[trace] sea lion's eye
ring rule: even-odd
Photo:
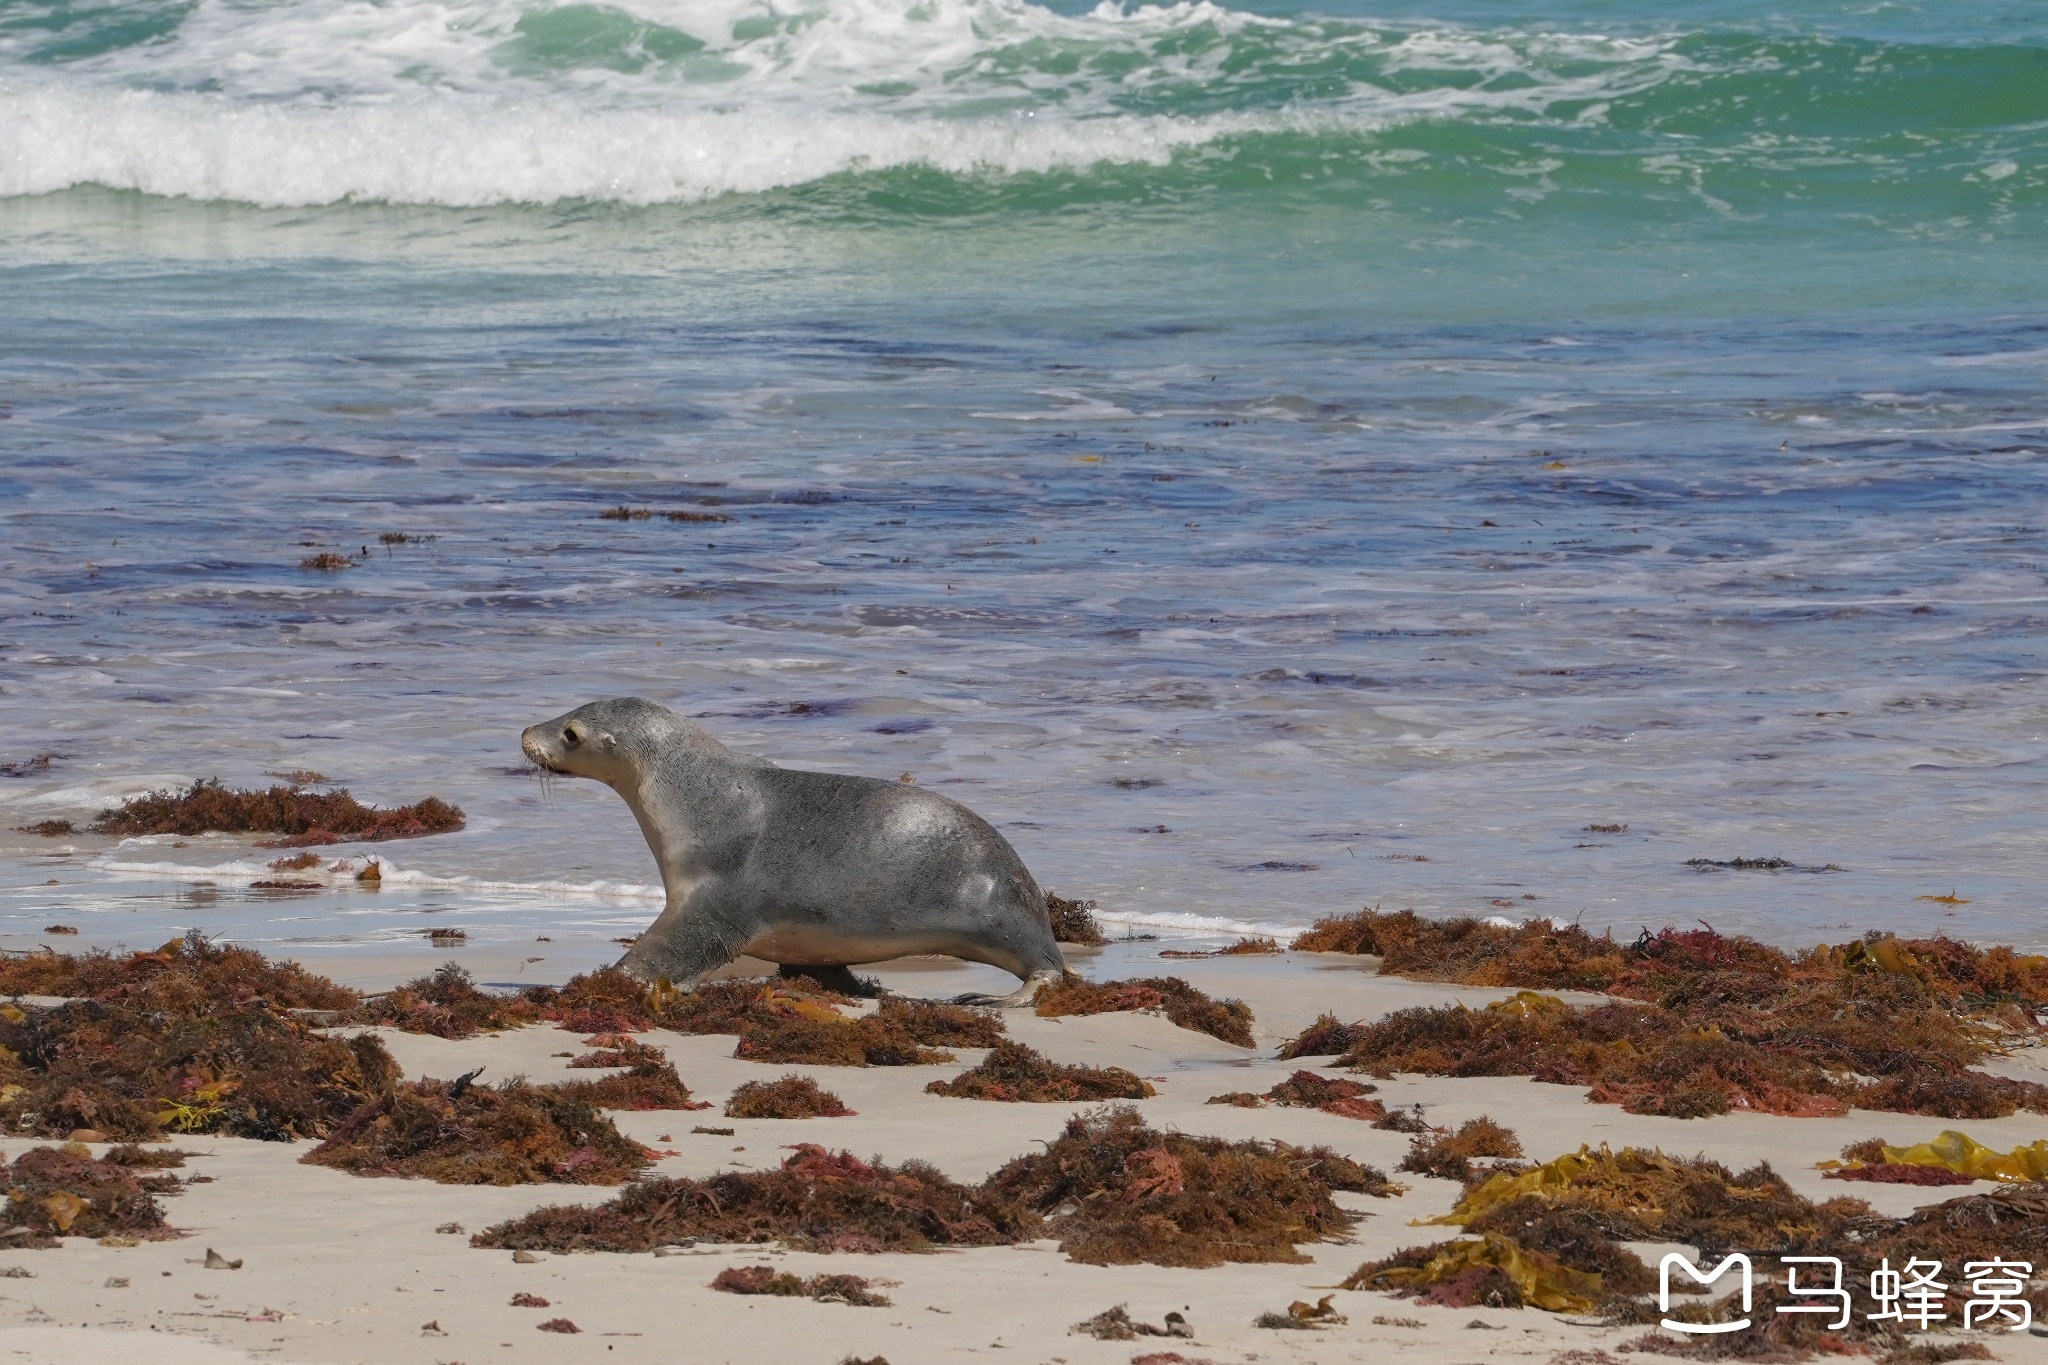
[[[566,743],[571,746],[579,745],[583,739],[583,733],[579,727],[572,723],[564,728],[564,738]]]

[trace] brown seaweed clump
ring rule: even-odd
[[[913,1161],[894,1168],[802,1143],[778,1170],[722,1173],[703,1180],[658,1177],[637,1181],[603,1206],[550,1206],[475,1234],[472,1246],[504,1249],[642,1251],[688,1238],[732,1243],[779,1241],[795,1250],[839,1252],[929,1251],[944,1247],[1006,1245],[1038,1234],[1037,1219],[998,1193],[961,1186],[927,1164]]]
[[[1377,1087],[1359,1082],[1322,1077],[1308,1071],[1299,1070],[1261,1095],[1245,1092],[1234,1092],[1213,1097],[1205,1102],[1243,1108],[1258,1108],[1269,1102],[1282,1106],[1311,1108],[1345,1117],[1367,1120],[1385,1119],[1387,1111],[1381,1102],[1367,1098]]]
[[[768,1266],[730,1267],[720,1272],[710,1283],[711,1289],[743,1295],[766,1295],[784,1297],[807,1297],[819,1302],[841,1303],[853,1306],[892,1306],[889,1298],[872,1290],[875,1281],[852,1274],[820,1274],[807,1280],[786,1272],[778,1272]]]
[[[1308,1029],[1281,1047],[1276,1054],[1276,1059],[1289,1060],[1312,1056],[1332,1056],[1346,1053],[1366,1029],[1362,1022],[1345,1024],[1329,1013],[1323,1013]]]
[[[1340,1287],[1348,1289],[1369,1289],[1416,1297],[1424,1304],[1457,1308],[1481,1307],[1518,1308],[1530,1305],[1556,1312],[1589,1312],[1601,1301],[1603,1288],[1598,1275],[1573,1269],[1552,1255],[1524,1246],[1503,1234],[1491,1233],[1478,1240],[1458,1240],[1402,1249],[1392,1256],[1360,1266]]]
[[[1180,950],[1162,950],[1159,955],[1165,959],[1194,959],[1226,956],[1277,955],[1283,951],[1272,937],[1244,937],[1220,949],[1200,951]]]
[[[1528,989],[1479,1011],[1457,1006],[1404,1010],[1368,1025],[1343,1026],[1325,1018],[1282,1052],[1292,1056],[1348,1038],[1344,1063],[1373,1074],[1520,1075],[1591,1088],[1591,1098],[1639,1113],[1692,1118],[1743,1109],[1792,1116],[1838,1116],[1855,1107],[1963,1118],[2002,1117],[2022,1108],[2048,1113],[2048,1087],[1970,1070],[2003,1042],[2037,1037],[2036,1011],[2048,1003],[2048,960],[1939,940],[1872,939],[1795,954],[1706,930],[1646,934],[1628,947],[1544,922],[1511,930],[1470,920],[1439,922],[1368,912],[1322,926],[1384,952],[1383,970],[1473,984],[1562,985],[1606,990],[1616,999],[1582,1010]]]
[[[925,1087],[927,1093],[945,1096],[1011,1102],[1063,1102],[1150,1098],[1157,1093],[1151,1085],[1134,1073],[1118,1067],[1101,1068],[1057,1064],[1024,1044],[1004,1039],[995,1046],[981,1064],[947,1081],[933,1081]]]
[[[1311,1108],[1349,1118],[1372,1120],[1383,1118],[1387,1112],[1382,1103],[1366,1097],[1377,1088],[1363,1083],[1319,1076],[1309,1071],[1297,1070],[1287,1079],[1275,1085],[1265,1094],[1265,1098],[1278,1105]]]
[[[1163,1013],[1174,1025],[1213,1036],[1236,1046],[1252,1047],[1255,1041],[1251,1033],[1252,1010],[1240,1000],[1216,1000],[1176,976],[1093,983],[1072,973],[1040,990],[1033,1007],[1040,1016],[1053,1017],[1129,1011]]]
[[[996,1011],[888,997],[867,1014],[851,1019],[835,1007],[854,1003],[853,999],[803,976],[711,981],[685,993],[665,983],[645,984],[612,967],[574,978],[561,988],[529,988],[521,997],[537,1016],[583,1032],[636,1032],[658,1027],[689,1034],[739,1034],[734,1056],[768,1063],[863,1066],[939,1063],[953,1060],[946,1047],[991,1047],[1006,1031]]]
[[[1898,1184],[1933,1187],[1975,1184],[1975,1177],[1938,1167],[1924,1166],[1903,1163],[1878,1162],[1826,1172],[1824,1178],[1847,1181]]]
[[[292,962],[272,962],[253,950],[224,946],[194,931],[153,951],[116,955],[101,949],[82,954],[46,952],[0,957],[0,995],[41,995],[100,998],[160,998],[168,1004],[205,997],[235,1001],[261,999],[283,1009],[339,1010],[355,1007],[361,996]]]
[[[351,1022],[393,1027],[405,1032],[459,1039],[539,1022],[544,1016],[525,996],[498,996],[478,990],[469,971],[450,961],[428,976],[417,978],[381,995],[368,999],[352,1015]]]
[[[300,1160],[361,1176],[426,1178],[445,1184],[504,1186],[529,1183],[616,1185],[632,1179],[652,1163],[648,1150],[624,1137],[588,1100],[566,1092],[572,1087],[534,1086],[515,1079],[498,1086],[472,1085],[473,1074],[452,1082],[430,1079],[396,1085],[352,1113],[327,1140]]]
[[[1156,1131],[1131,1106],[1111,1106],[1070,1120],[1061,1136],[1043,1152],[1016,1158],[986,1181],[980,1196],[1036,1211],[1046,1219],[1042,1234],[1060,1239],[1062,1248],[1076,1262],[1101,1265],[1146,1263],[1200,1268],[1230,1262],[1304,1262],[1296,1243],[1340,1239],[1360,1217],[1337,1207],[1331,1196],[1335,1189],[1387,1196],[1397,1191],[1384,1175],[1323,1147],[1300,1149],[1276,1142],[1240,1141]]]
[[[144,1240],[162,1240],[185,1235],[169,1226],[155,1196],[179,1193],[177,1178],[136,1174],[137,1164],[128,1158],[135,1148],[116,1148],[95,1162],[78,1143],[61,1148],[37,1147],[21,1153],[10,1166],[0,1158],[0,1242],[15,1250],[55,1248],[63,1236],[96,1238],[114,1236]]]
[[[726,1117],[790,1119],[850,1116],[855,1114],[837,1095],[820,1088],[814,1079],[791,1073],[774,1082],[749,1081],[739,1086],[728,1099],[723,1112]]]
[[[156,834],[194,835],[214,831],[237,833],[261,832],[282,835],[259,846],[283,848],[420,837],[462,829],[465,819],[462,810],[433,796],[409,806],[386,809],[362,805],[344,789],[316,792],[292,785],[275,785],[264,791],[227,789],[215,779],[202,779],[183,792],[159,791],[136,797],[101,812],[90,828],[96,833],[123,837]]]
[[[273,1140],[320,1137],[395,1079],[398,1068],[374,1036],[345,1040],[319,1035],[293,1009],[353,1004],[355,995],[289,964],[272,964],[248,950],[220,947],[195,934],[147,954],[37,955],[5,962],[6,991],[75,996],[57,1007],[0,1007],[0,1127],[20,1135],[61,1136],[80,1129],[97,1130],[116,1140],[151,1141],[166,1133],[205,1133]]]
[[[1467,1121],[1454,1132],[1417,1135],[1399,1166],[1400,1170],[1461,1181],[1469,1180],[1473,1174],[1472,1162],[1480,1159],[1513,1160],[1524,1156],[1522,1146],[1513,1132],[1485,1115]]]
[[[1757,1264],[1751,1327],[1695,1343],[1687,1353],[1706,1359],[1791,1360],[1817,1352],[1894,1354],[1919,1335],[1861,1315],[1846,1328],[1833,1329],[1811,1315],[1775,1311],[1795,1301],[1786,1289],[1785,1256],[1836,1256],[1843,1261],[1843,1285],[1864,1284],[1884,1260],[1897,1267],[1918,1256],[1958,1267],[1970,1261],[2025,1260],[2038,1265],[2048,1253],[2048,1184],[2011,1185],[1987,1195],[1965,1195],[1897,1219],[1881,1218],[1858,1198],[1807,1201],[1764,1164],[1737,1174],[1704,1157],[1681,1160],[1650,1152],[1582,1149],[1536,1168],[1496,1173],[1471,1187],[1453,1213],[1436,1221],[1461,1224],[1478,1238],[1413,1248],[1359,1268],[1345,1286],[1422,1294],[1426,1300],[1463,1306],[1485,1302],[1582,1312],[1597,1305],[1614,1323],[1653,1322],[1665,1314],[1655,1304],[1656,1274],[1617,1243],[1631,1240],[1698,1245],[1705,1265],[1736,1249],[1747,1252]],[[1953,1274],[1939,1310],[1958,1323],[1970,1288]],[[1670,1316],[1705,1321],[1722,1317],[1725,1306],[1705,1302],[1673,1310]]]
[[[557,1082],[543,1088],[598,1109],[637,1111],[672,1110],[699,1110],[711,1108],[710,1103],[692,1101],[691,1093],[661,1050],[638,1046],[629,1053],[625,1071],[595,1079]]]
[[[1093,914],[1097,902],[1063,898],[1047,892],[1045,897],[1055,941],[1085,946],[1099,946],[1108,942]]]

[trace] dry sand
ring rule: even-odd
[[[529,1266],[436,1228],[453,1222],[469,1232],[547,1203],[604,1201],[614,1190],[573,1187],[472,1188],[353,1176],[298,1164],[305,1146],[207,1138],[184,1173],[212,1176],[166,1204],[186,1239],[116,1249],[73,1238],[55,1251],[0,1252],[0,1268],[23,1266],[34,1279],[0,1278],[0,1365],[120,1361],[197,1365],[249,1360],[334,1363],[755,1362],[832,1365],[850,1355],[908,1365],[966,1358],[1059,1365],[1119,1365],[1161,1350],[1209,1362],[1550,1361],[1569,1351],[1613,1351],[1642,1330],[1592,1327],[1539,1311],[1435,1309],[1369,1292],[1336,1292],[1348,1324],[1313,1333],[1254,1329],[1255,1315],[1323,1294],[1365,1259],[1452,1233],[1408,1223],[1449,1209],[1458,1191],[1453,1182],[1403,1175],[1409,1193],[1392,1200],[1337,1196],[1369,1214],[1349,1243],[1304,1246],[1313,1263],[1196,1270],[1072,1265],[1049,1243],[931,1255],[819,1256],[752,1247],[696,1248],[682,1255],[551,1255]],[[1150,1017],[1124,1014],[1055,1020],[1009,1011],[1011,1034],[1059,1061],[1123,1066],[1154,1080],[1160,1095],[1141,1104],[1151,1124],[1199,1133],[1325,1144],[1391,1172],[1408,1146],[1405,1136],[1316,1111],[1205,1106],[1219,1092],[1266,1089],[1296,1067],[1270,1059],[1275,1046],[1327,1009],[1348,1020],[1451,999],[1479,1004],[1508,993],[1375,977],[1355,959],[1315,955],[1160,962],[1156,944],[1118,944],[1078,961],[1092,977],[1174,974],[1254,1006],[1259,1048],[1242,1050]],[[666,1150],[659,1173],[694,1176],[777,1164],[789,1144],[807,1140],[894,1162],[919,1157],[970,1183],[1056,1133],[1079,1105],[1009,1105],[925,1095],[922,1087],[980,1060],[970,1049],[955,1067],[853,1069],[763,1066],[731,1058],[732,1039],[655,1033],[644,1040],[665,1050],[699,1098],[721,1103],[739,1083],[799,1070],[842,1096],[857,1117],[795,1121],[721,1119],[717,1111],[617,1114],[623,1132]],[[2044,1135],[2040,1115],[1970,1123],[1859,1112],[1834,1121],[1737,1115],[1690,1121],[1635,1116],[1584,1101],[1584,1090],[1511,1079],[1399,1078],[1380,1087],[1388,1105],[1422,1104],[1439,1125],[1486,1113],[1512,1127],[1537,1160],[1600,1141],[1709,1154],[1738,1169],[1764,1158],[1812,1198],[1852,1192],[1894,1215],[1961,1191],[1825,1182],[1812,1165],[1856,1138],[1920,1141],[1951,1125],[2002,1148]],[[382,1031],[409,1075],[560,1076],[577,1037],[550,1026],[460,1042]],[[847,1271],[893,1281],[888,1309],[723,1294],[706,1287],[718,1269],[758,1262],[798,1272]],[[1071,1324],[1120,1303],[1145,1322],[1179,1309],[1194,1327],[1194,1341],[1101,1342],[1068,1332]],[[999,984],[987,970],[922,960],[873,970],[894,990],[937,996]],[[2004,1360],[2048,1362],[2048,1338],[2000,1333],[1979,1336]],[[370,964],[310,963],[356,984],[376,985]],[[202,1268],[208,1247],[244,1262],[238,1271]],[[564,1316],[581,1328],[575,1336],[538,1332],[538,1322]],[[520,1291],[547,1298],[547,1310],[509,1306]],[[1999,1068],[2039,1076],[2037,1059],[2017,1058]],[[732,1137],[691,1134],[696,1125],[734,1128]],[[33,1144],[0,1139],[9,1158]]]

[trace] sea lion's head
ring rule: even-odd
[[[615,786],[638,775],[641,757],[653,751],[659,739],[681,722],[670,710],[646,699],[628,697],[594,701],[554,719],[529,727],[522,732],[522,750],[533,763],[551,773],[590,778]]]

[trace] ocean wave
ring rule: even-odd
[[[160,195],[288,208],[354,200],[461,207],[587,199],[643,206],[778,189],[841,174],[917,166],[952,175],[1040,173],[1106,165],[1163,165],[1178,152],[1257,132],[1362,133],[1418,119],[1495,115],[1588,117],[1693,65],[1668,38],[1481,34],[1452,29],[1387,30],[1355,21],[1258,17],[1201,0],[1067,15],[1021,0],[831,0],[788,16],[752,4],[638,0],[630,5],[523,5],[512,0],[383,4],[314,0],[256,8],[212,1],[164,10],[153,26],[128,15],[96,41],[80,16],[0,29],[0,196],[38,195],[87,184]],[[33,46],[44,27],[63,48]]]
[[[804,183],[842,172],[919,165],[955,174],[1039,172],[1108,162],[1165,165],[1176,149],[1289,119],[1139,117],[1064,123],[1029,119],[954,123],[849,115],[827,118],[768,114],[579,108],[556,100],[509,101],[430,95],[399,104],[367,106],[239,105],[217,96],[130,91],[112,95],[51,88],[0,93],[0,196],[38,195],[84,184],[176,197],[288,208],[353,200],[460,207],[591,199],[638,205],[695,201]]]

